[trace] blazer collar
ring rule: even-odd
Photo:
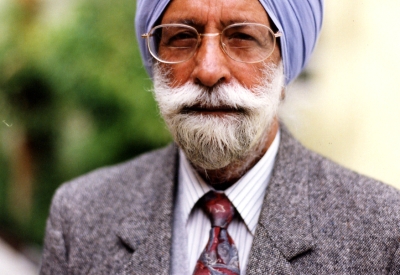
[[[282,137],[271,180],[269,185],[267,191],[255,236],[247,269],[247,274],[265,274],[294,274],[289,261],[307,251],[311,250],[314,246],[310,216],[308,196],[308,164],[306,159],[304,159],[304,149],[288,132],[285,126],[281,127],[282,133]]]
[[[166,154],[160,157],[163,167],[158,167],[153,170],[148,172],[149,177],[144,180],[149,183],[149,187],[153,194],[145,200],[134,204],[131,215],[123,220],[116,230],[116,234],[125,246],[133,252],[131,259],[124,267],[120,274],[169,274],[171,258],[171,248],[173,213],[173,204],[175,196],[175,190],[177,159],[177,150],[175,145],[167,147]]]

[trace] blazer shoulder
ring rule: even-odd
[[[103,203],[107,201],[114,202],[127,197],[134,202],[136,197],[145,196],[152,193],[156,186],[152,186],[154,182],[159,182],[159,179],[165,177],[165,181],[170,182],[175,175],[177,156],[177,149],[176,145],[172,144],[167,147],[146,153],[126,162],[115,165],[100,168],[72,180],[61,185],[57,190],[53,198],[52,205],[57,204],[81,206],[81,207]]]
[[[325,157],[306,148],[290,134],[286,128],[282,126],[282,140],[279,155],[282,163],[281,170],[289,169],[291,165],[295,165],[295,170],[297,174],[308,179],[308,185],[310,201],[321,207],[327,207],[326,210],[336,207],[347,213],[350,216],[358,216],[373,219],[377,222],[384,219],[392,223],[397,223],[400,228],[400,190],[374,179],[351,170]]]
[[[325,157],[312,152],[311,151],[312,157],[311,157],[313,165],[310,166],[310,173],[311,177],[321,184],[324,182],[330,184],[326,186],[331,189],[337,188],[346,190],[350,193],[356,194],[362,197],[373,197],[396,202],[400,202],[400,191],[394,187],[380,181],[347,168]]]
[[[400,231],[400,190],[393,187],[382,182],[344,167],[325,157],[309,151],[308,156],[310,161],[309,172],[310,194],[315,199],[324,200],[325,198],[331,207],[336,206],[345,211],[347,215],[360,218],[371,219],[370,223],[379,223],[385,220],[385,223],[395,225]]]

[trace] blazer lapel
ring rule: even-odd
[[[294,274],[290,262],[290,260],[312,249],[314,245],[313,240],[308,198],[308,175],[307,162],[302,157],[302,146],[293,139],[284,127],[282,127],[282,137],[271,181],[268,187],[258,225],[254,239],[247,269],[247,274]]]
[[[151,198],[139,203],[135,203],[135,205],[130,216],[124,219],[117,230],[117,235],[122,242],[133,252],[131,259],[123,268],[120,274],[168,274],[170,268],[173,207],[175,192],[177,153],[175,145],[167,157],[174,159],[169,161],[165,159],[160,160],[166,163],[170,163],[155,171],[149,171],[150,179],[147,179],[149,186],[153,192]]]

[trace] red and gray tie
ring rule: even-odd
[[[210,235],[209,240],[205,248],[197,262],[193,275],[240,275],[238,252],[234,243],[227,231],[227,227],[234,217],[235,209],[224,193],[211,191],[202,197],[201,206],[202,208],[210,219],[212,227],[210,231]]]

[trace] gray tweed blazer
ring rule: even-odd
[[[247,275],[258,274],[400,274],[400,191],[346,169],[304,148],[282,127],[281,142],[272,177],[267,191],[255,236],[247,269]],[[131,161],[115,166],[100,169],[63,185],[54,196],[48,221],[40,274],[91,274],[95,275],[126,274],[168,274],[170,270],[173,209],[177,172],[177,149],[174,144],[166,148],[143,155]]]

